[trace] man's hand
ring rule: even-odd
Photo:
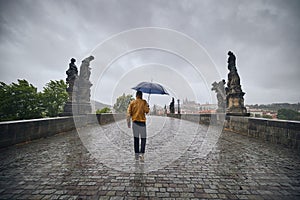
[[[129,118],[127,118],[127,124],[128,128],[131,128],[131,119]]]

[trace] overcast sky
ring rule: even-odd
[[[80,67],[81,60],[93,53],[96,59],[91,62],[92,72],[91,80],[93,84],[92,97],[102,102],[112,104],[114,98],[123,92],[133,93],[129,86],[143,79],[150,79],[156,82],[163,83],[172,95],[181,99],[187,97],[202,103],[215,101],[210,97],[210,83],[205,83],[205,77],[196,76],[191,65],[179,56],[156,49],[135,51],[116,58],[102,75],[98,74],[97,70],[105,66],[96,65],[102,55],[97,55],[97,46],[114,35],[127,30],[146,27],[157,27],[176,31],[189,37],[199,44],[203,49],[201,53],[210,59],[219,74],[219,80],[223,78],[227,80],[227,50],[233,51],[237,58],[237,68],[240,76],[246,104],[282,102],[296,103],[300,101],[300,50],[300,1],[284,0],[279,1],[275,0],[266,1],[260,0],[247,1],[235,0],[194,0],[167,0],[163,1],[135,0],[104,1],[59,0],[0,0],[0,80],[8,84],[15,82],[19,79],[26,79],[40,90],[51,80],[65,80],[69,62],[72,57],[77,59],[76,66]],[[174,44],[174,38],[168,42]],[[163,101],[169,102],[169,97]],[[115,48],[119,48],[117,43]]]

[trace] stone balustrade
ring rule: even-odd
[[[73,116],[67,117],[47,118],[27,120],[0,122],[0,148],[6,147],[12,145],[31,141],[37,139],[51,136],[56,134],[73,130],[77,127],[82,127],[91,124],[97,124],[97,123],[101,125],[114,122],[125,118],[125,114],[87,114],[89,115]]]
[[[270,143],[279,144],[289,148],[298,149],[296,150],[300,151],[300,122],[296,121],[280,120],[275,120],[260,118],[245,117],[235,116],[225,116],[221,114],[168,114],[168,117],[172,117],[195,122],[202,124],[209,125],[216,125],[214,124],[224,125],[224,129],[230,131],[234,132],[251,137],[258,138]],[[224,120],[219,120],[223,118]]]
[[[300,122],[295,121],[281,120],[275,120],[259,118],[241,117],[237,117],[231,116],[226,118],[226,124],[225,128],[231,131],[235,132],[252,137],[259,138],[267,142],[278,144],[280,144],[286,147],[296,149],[300,152]]]
[[[286,147],[296,149],[300,151],[300,122],[283,120],[274,120],[258,118],[231,116],[227,116],[225,121],[219,119],[226,117],[220,114],[168,114],[168,117],[172,117],[207,125],[213,125],[218,124],[224,126],[224,129],[230,131],[249,136],[258,138],[268,142],[282,145]],[[120,120],[125,119],[125,114],[101,114],[97,115],[91,114],[72,117],[62,117],[27,120],[0,122],[0,148],[6,147],[12,145],[31,141],[37,139],[51,136],[56,134],[73,130],[77,127],[82,127],[91,124],[99,124],[101,125],[114,122]]]

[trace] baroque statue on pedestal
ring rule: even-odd
[[[76,96],[77,86],[76,88],[75,82],[78,77],[78,72],[77,68],[75,64],[76,60],[77,59],[73,58],[72,57],[71,62],[69,65],[69,69],[66,72],[67,75],[66,82],[68,85],[67,91],[69,95],[69,101],[76,101],[76,98],[73,98],[73,96]]]
[[[225,113],[226,109],[226,98],[225,87],[225,83],[226,83],[224,79],[223,80],[217,83],[218,82],[213,82],[212,84],[213,88],[212,86],[211,90],[216,92],[217,93],[218,107],[217,112],[220,113]]]
[[[236,63],[236,58],[233,52],[229,51],[228,54],[228,71],[229,69],[227,87],[225,88],[226,94],[226,103],[227,111],[226,109],[227,114],[236,115],[248,115],[246,108],[244,106],[244,100],[243,96],[245,95],[241,88],[240,82],[240,78],[237,72]]]
[[[79,92],[78,101],[84,103],[89,103],[90,101],[90,89],[92,85],[89,79],[91,74],[90,62],[95,59],[94,58],[93,56],[89,56],[83,60],[81,66],[80,66],[79,85]]]
[[[64,115],[79,115],[91,113],[91,109],[90,98],[91,89],[92,84],[89,79],[91,74],[90,62],[95,59],[94,58],[93,56],[89,56],[83,60],[81,65],[80,68],[80,74],[78,77],[78,72],[77,68],[75,64],[76,60],[72,57],[71,62],[69,65],[69,69],[65,72],[67,73],[67,77],[66,81],[68,85],[67,91],[69,95],[69,99],[64,108]]]

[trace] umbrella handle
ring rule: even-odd
[[[152,94],[149,94],[148,97],[148,104],[150,107],[150,95]]]
[[[150,109],[150,97],[151,93],[149,93],[148,98],[148,105]],[[152,114],[150,113],[149,111],[148,115]]]

